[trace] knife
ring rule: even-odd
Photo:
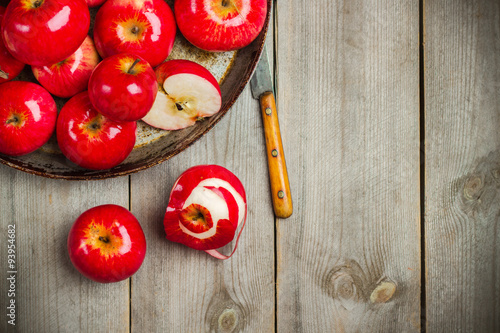
[[[263,123],[266,145],[269,175],[270,179],[272,201],[275,215],[280,218],[287,218],[292,215],[293,209],[292,201],[283,147],[281,137],[275,100],[266,47],[264,46],[260,60],[251,79],[250,84],[253,98],[259,100]]]

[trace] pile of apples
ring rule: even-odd
[[[0,6],[0,153],[15,156],[31,153],[45,144],[55,132],[60,149],[69,160],[84,168],[99,170],[111,168],[123,162],[133,149],[136,138],[136,122],[140,120],[154,127],[166,130],[178,130],[192,125],[201,118],[212,116],[220,110],[222,102],[219,84],[209,70],[194,62],[180,59],[166,60],[172,50],[178,29],[187,40],[195,46],[206,51],[215,52],[235,50],[245,47],[256,38],[264,26],[267,10],[267,0],[174,0],[174,10],[163,0],[51,0],[11,0],[6,8]],[[29,64],[38,83],[13,80]],[[53,96],[69,99],[58,113]],[[89,8],[99,6],[92,27]]]

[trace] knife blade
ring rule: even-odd
[[[252,77],[250,83],[252,95],[255,99],[259,100],[263,123],[266,145],[267,157],[273,207],[274,212],[277,217],[283,218],[287,218],[293,214],[293,207],[284,153],[280,131],[273,86],[270,70],[266,47],[264,46],[261,57]]]

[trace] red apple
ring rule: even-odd
[[[203,250],[219,259],[225,259],[229,258],[215,250],[229,243],[234,237],[237,228],[241,225],[240,234],[246,219],[246,196],[244,188],[240,180],[231,172],[225,168],[217,165],[199,165],[186,170],[176,181],[171,192],[164,220],[164,224],[167,240],[178,242],[197,250]]]
[[[89,79],[92,72],[99,62],[99,56],[96,50],[93,42],[91,38],[87,36],[81,46],[69,57],[57,63],[46,66],[32,66],[32,70],[35,77],[50,93],[59,97],[68,98],[73,96],[80,92],[87,90]]]
[[[210,116],[218,112],[220,109],[222,101],[219,84],[210,72],[202,66],[194,62],[186,60],[171,60],[163,63],[155,69],[159,90],[152,108],[149,112],[142,120],[152,126],[167,130],[175,130],[184,128],[192,125],[201,118]]]
[[[86,0],[87,6],[91,8],[93,7],[97,7],[103,4],[106,0]]]
[[[17,76],[22,71],[25,66],[24,63],[14,58],[7,49],[0,34],[0,84],[11,80]],[[2,6],[0,6],[0,26],[3,19],[4,14],[6,9]]]
[[[86,91],[74,96],[67,102],[61,110],[57,120],[56,132],[59,146],[63,154],[71,161],[85,168],[99,170],[111,168],[122,162],[130,153],[134,147],[136,136],[136,122],[116,122],[109,119],[99,113],[92,105],[88,96],[88,92]]]
[[[128,278],[134,274],[141,266],[146,254],[146,240],[140,224],[133,214],[123,207],[111,204],[91,208],[80,215],[74,223],[70,230],[67,243],[70,260],[78,271],[86,277],[94,281],[104,283],[117,282]]]
[[[4,41],[7,48],[15,58],[27,64],[39,66],[50,65],[66,59],[78,49],[87,35],[90,24],[90,16],[88,8],[84,0],[11,0],[7,7],[1,28]]]
[[[95,69],[90,78],[88,86],[90,100],[95,108],[102,114],[110,119],[117,121],[135,121],[140,119],[146,115],[153,105],[158,89],[155,73],[147,61],[138,56],[126,53],[122,53],[104,59]]]
[[[57,114],[57,108],[54,100],[50,94],[42,87],[34,83],[21,81],[10,81],[0,85],[0,153],[14,156],[18,156],[30,153],[41,147],[48,141],[55,129]]]
[[[175,16],[179,29],[186,39],[198,48],[209,51],[227,51],[239,49],[248,45],[257,37],[264,26],[267,12],[267,0],[176,0],[174,4]]]
[[[135,54],[149,62],[153,68],[165,60],[172,50],[176,32],[175,19],[171,9],[164,0],[107,0],[99,10],[96,16],[94,28],[94,40],[99,53],[103,58],[123,52]]]

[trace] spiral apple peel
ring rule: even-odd
[[[237,247],[238,241],[244,226],[246,219],[247,210],[245,190],[240,180],[228,170],[218,165],[199,165],[186,170],[177,180],[172,189],[164,220],[164,226],[167,240],[180,243],[197,250],[202,250],[219,259],[227,259],[233,255]],[[230,255],[224,255],[217,250],[233,240],[238,229],[239,229],[234,248]]]

